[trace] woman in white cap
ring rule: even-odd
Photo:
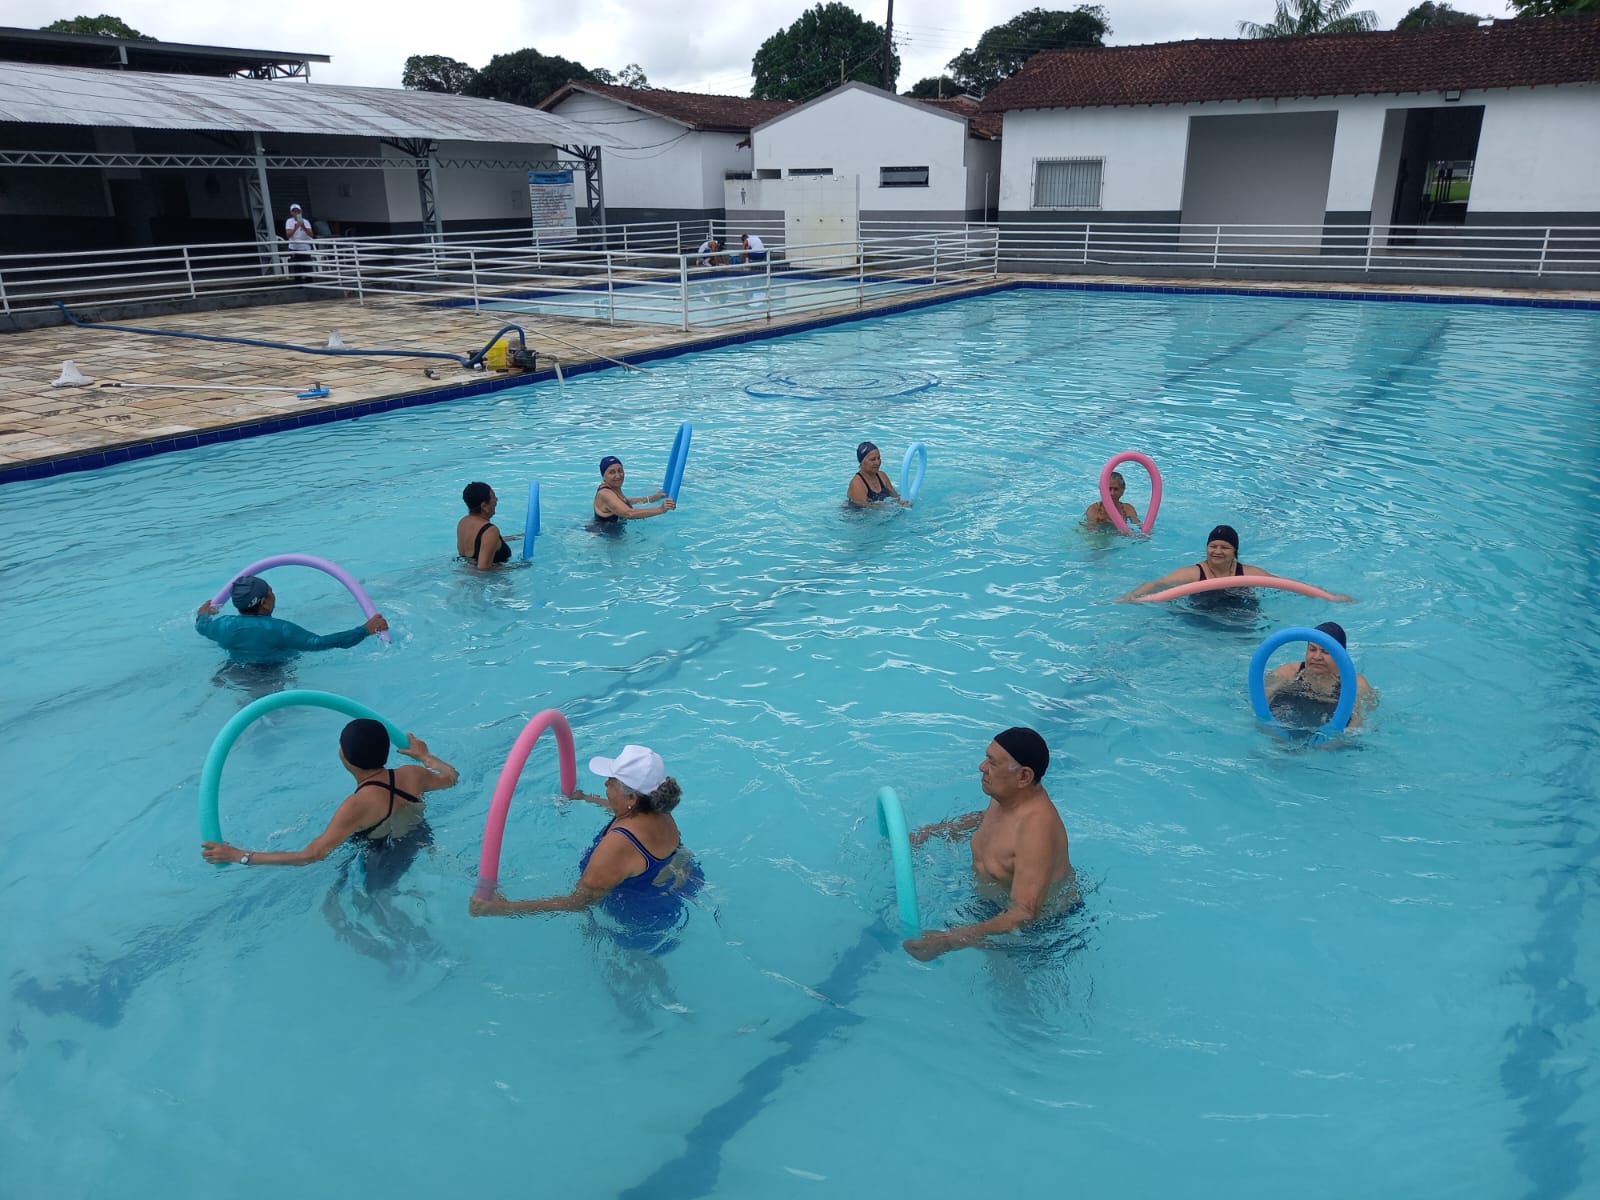
[[[471,911],[474,916],[584,911],[597,905],[622,927],[611,932],[615,941],[628,947],[662,952],[676,943],[669,935],[682,926],[687,915],[683,901],[700,889],[704,877],[693,855],[683,846],[679,829],[671,814],[682,794],[678,782],[666,774],[662,757],[646,747],[629,744],[615,758],[595,757],[589,762],[590,771],[606,780],[604,797],[575,791],[574,796],[606,807],[614,814],[580,861],[580,878],[570,894],[515,902],[502,897],[472,898]]]

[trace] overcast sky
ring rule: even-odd
[[[788,25],[817,0],[748,0],[704,5],[696,17],[682,0],[346,0],[223,4],[208,0],[7,0],[0,14],[3,24],[32,28],[85,13],[110,12],[146,35],[168,41],[326,54],[334,61],[313,66],[314,82],[398,87],[404,62],[412,54],[442,54],[481,68],[493,54],[526,47],[614,71],[636,61],[654,86],[731,95],[749,95],[751,58],[765,39]],[[898,86],[903,92],[921,77],[939,75],[951,57],[974,45],[983,31],[1029,8],[1053,5],[1025,0],[898,0],[894,15],[895,39],[903,63]],[[1108,44],[1121,45],[1237,35],[1238,20],[1269,21],[1273,0],[1123,0],[1105,4],[1112,31]],[[1383,28],[1391,28],[1419,0],[1371,0],[1361,6],[1378,13]],[[1454,3],[1456,9],[1496,17],[1508,15],[1503,0],[1491,4]],[[882,25],[887,2],[850,6]]]

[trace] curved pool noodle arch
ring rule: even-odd
[[[901,466],[899,489],[903,498],[914,503],[920,493],[926,470],[928,458],[926,448],[922,442],[914,442],[907,450]],[[914,459],[916,463],[916,473],[911,477],[911,470]]]
[[[902,806],[893,787],[884,786],[877,792],[876,807],[880,833],[889,841],[893,866],[898,911],[902,933],[905,938],[915,938],[921,935],[921,925],[912,864],[912,851]]]
[[[530,753],[541,735],[548,729],[553,730],[556,739],[561,793],[569,797],[577,788],[577,774],[574,739],[569,723],[559,710],[551,708],[538,713],[528,721],[514,743],[498,778],[485,824],[475,897],[488,898],[496,890],[506,820],[515,789]]]
[[[1198,593],[1236,588],[1250,588],[1255,587],[1282,590],[1315,598],[1336,601],[1336,597],[1321,588],[1291,579],[1267,576],[1244,575],[1203,579],[1165,589],[1145,596],[1135,598],[1133,602],[1142,603],[1167,601]]]
[[[661,490],[675,502],[677,501],[693,434],[693,428],[691,422],[685,421],[680,424],[670,452]]]
[[[380,721],[388,731],[391,743],[397,750],[409,744],[409,736],[394,723],[363,704],[337,694],[312,690],[288,690],[260,698],[239,711],[223,727],[215,737],[203,765],[199,793],[199,812],[202,841],[223,842],[219,813],[220,780],[227,757],[238,738],[249,725],[266,714],[287,707],[319,707],[341,713],[350,718],[366,718]]]
[[[1290,627],[1269,635],[1253,654],[1248,670],[1248,682],[1252,707],[1256,716],[1278,736],[1287,738],[1291,735],[1271,712],[1265,689],[1265,666],[1272,653],[1286,643],[1303,641],[1317,644],[1333,658],[1340,671],[1340,695],[1334,710],[1326,723],[1310,737],[1313,744],[1321,744],[1345,730],[1357,700],[1358,676],[1349,652],[1334,637],[1318,629],[1306,627]]]
[[[1124,462],[1134,462],[1144,467],[1150,476],[1152,488],[1151,501],[1139,530],[1147,536],[1153,529],[1162,498],[1163,490],[1162,477],[1155,463],[1148,456],[1136,451],[1124,451],[1112,457],[1102,468],[1099,481],[1100,498],[1108,519],[1120,534],[1131,534],[1131,529],[1110,495],[1110,478],[1116,467]]]
[[[341,583],[357,602],[366,617],[370,619],[377,613],[376,607],[362,587],[349,573],[331,561],[305,554],[292,553],[268,557],[252,564],[235,573],[211,599],[210,604],[220,609],[228,598],[233,583],[240,577],[251,575],[279,566],[294,565],[309,567],[321,571]],[[385,643],[391,643],[391,636],[385,629],[378,634]]]

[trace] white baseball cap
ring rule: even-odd
[[[297,203],[290,204],[290,211],[301,211],[301,205]]]
[[[633,791],[642,795],[652,794],[667,779],[662,757],[646,747],[628,744],[616,758],[595,757],[589,761],[589,770],[602,778],[614,778]]]

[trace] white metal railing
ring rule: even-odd
[[[354,296],[395,295],[500,308],[511,306],[602,320],[667,321],[685,327],[809,310],[993,276],[1000,271],[1183,274],[1193,277],[1377,277],[1407,281],[1483,279],[1546,285],[1600,281],[1600,226],[1505,227],[1240,225],[1074,221],[981,223],[862,222],[857,239],[825,246],[787,247],[780,222],[763,225],[666,222],[581,228],[574,234],[517,229],[445,234],[323,238],[316,243],[304,278],[289,273],[295,259],[280,244],[216,243],[124,250],[42,253],[0,257],[0,314],[47,311],[55,300],[90,307],[266,292],[299,283],[318,292]],[[759,233],[770,252],[766,264],[733,263],[741,232]],[[695,250],[711,234],[723,243],[728,265],[706,261]]]

